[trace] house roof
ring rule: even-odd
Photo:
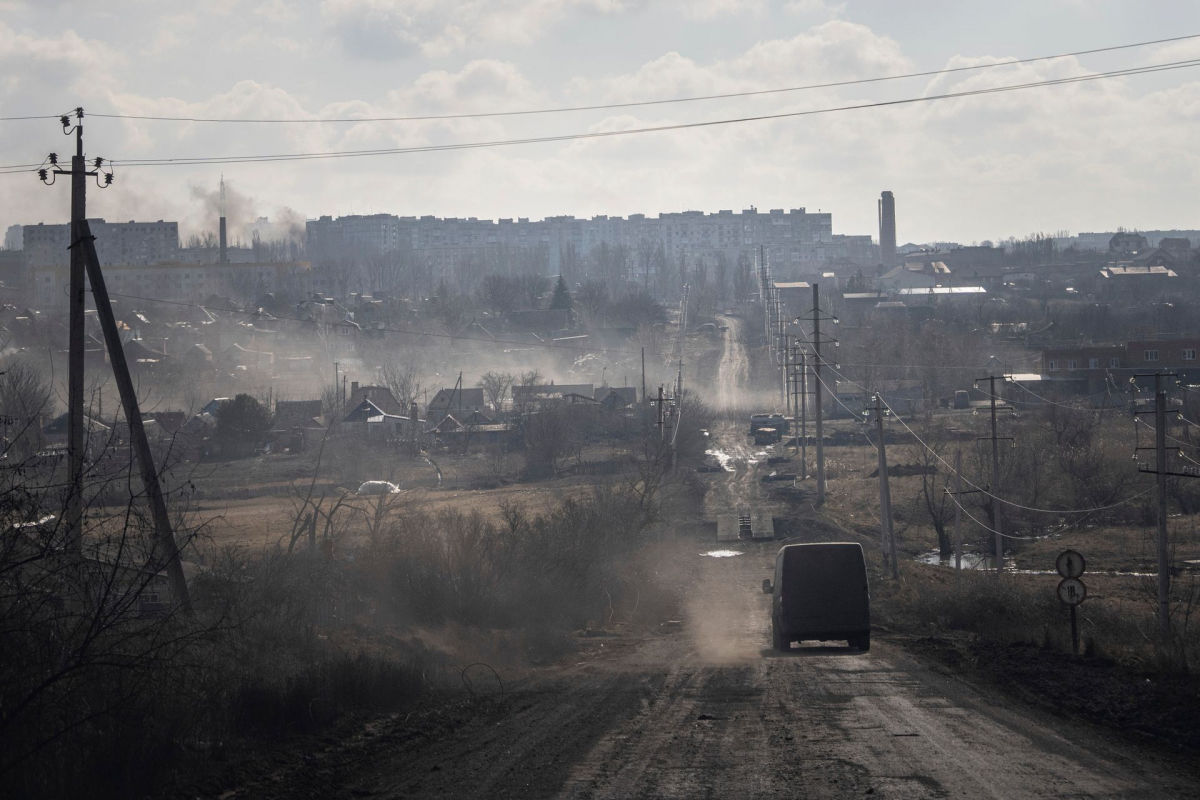
[[[595,396],[594,384],[548,384],[546,385],[522,386],[513,386],[511,391],[515,402],[519,396],[523,399],[542,397],[565,396],[569,394],[576,394],[591,398]]]
[[[153,420],[168,434],[174,434],[182,428],[186,421],[187,415],[182,411],[154,411],[152,412],[145,412],[141,415],[144,421]]]
[[[1164,266],[1130,265],[1108,265],[1100,271],[1100,276],[1107,279],[1116,278],[1152,277],[1169,278],[1178,277],[1174,271]]]
[[[359,403],[344,417],[343,421],[348,423],[355,422],[364,422],[371,418],[385,416],[385,413],[369,399],[364,399]]]
[[[356,408],[365,400],[374,405],[378,412],[391,415],[405,415],[409,409],[404,409],[388,387],[377,385],[361,385],[353,390],[347,403],[347,407]]]
[[[43,428],[43,432],[50,435],[66,434],[68,426],[68,414],[64,413],[53,420]],[[109,430],[109,426],[99,421],[85,413],[83,416],[85,430],[91,433],[101,432],[105,432]]]
[[[322,400],[285,400],[277,401],[275,405],[275,414],[272,424],[272,428],[292,428],[311,424],[322,415]]]
[[[897,294],[903,296],[942,295],[967,295],[986,294],[987,292],[985,288],[981,286],[934,286],[926,288],[903,288],[898,290]]]
[[[460,404],[464,408],[481,407],[484,403],[484,396],[482,388],[461,387],[457,388],[441,388],[428,404],[432,407],[458,408]]]

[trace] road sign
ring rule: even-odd
[[[1077,578],[1069,577],[1063,579],[1059,584],[1057,590],[1058,597],[1062,603],[1071,606],[1079,605],[1086,597],[1086,586]]]
[[[1086,566],[1086,562],[1083,556],[1076,551],[1068,549],[1060,553],[1056,560],[1056,568],[1058,573],[1064,578],[1078,578],[1084,573]]]

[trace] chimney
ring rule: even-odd
[[[228,263],[227,244],[227,232],[225,211],[226,207],[225,198],[225,188],[222,175],[220,185],[220,196],[219,201],[220,209],[218,238],[219,236],[219,263],[223,264]]]
[[[892,191],[883,191],[878,202],[879,220],[879,239],[881,262],[886,270],[896,265],[896,225],[894,197]]]

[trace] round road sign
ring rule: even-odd
[[[1086,587],[1078,578],[1064,578],[1059,584],[1057,588],[1057,593],[1060,600],[1064,604],[1073,606],[1081,603],[1086,597]]]
[[[1056,558],[1056,568],[1058,573],[1064,578],[1078,578],[1084,573],[1086,565],[1084,557],[1076,551],[1072,550],[1065,550]]]

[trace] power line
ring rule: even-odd
[[[501,111],[422,115],[296,119],[292,118],[228,118],[108,113],[90,113],[94,117],[154,121],[201,123],[266,124],[350,124],[368,122],[402,122],[525,116],[600,110],[607,110],[781,94],[821,89],[844,87],[992,69],[1170,43],[1200,38],[1200,33],[1020,59],[1012,59],[990,64],[980,64],[858,79],[853,79],[780,88],[612,103]],[[0,119],[43,119],[47,116],[4,118]]]
[[[1175,62],[1076,76],[931,95],[779,113],[653,126],[612,131],[594,131],[545,136],[394,148],[237,156],[192,156],[188,157],[109,159],[110,166],[130,167],[143,166],[185,166],[320,160],[466,150],[529,144],[541,144],[666,132],[803,117],[858,110],[891,107],[1001,93],[1182,69],[1200,66],[1200,59],[1189,59]],[[21,165],[0,165],[0,173],[20,171]]]
[[[918,443],[954,474],[959,477],[973,489],[1001,503],[1022,510],[1035,513],[1060,514],[1084,514],[1108,510],[1124,505],[1150,492],[1150,490],[1143,491],[1128,498],[1107,505],[1084,509],[1049,509],[1026,506],[996,495],[971,481],[963,475],[954,472],[953,467],[933,448],[924,441],[884,400],[884,405]]]

